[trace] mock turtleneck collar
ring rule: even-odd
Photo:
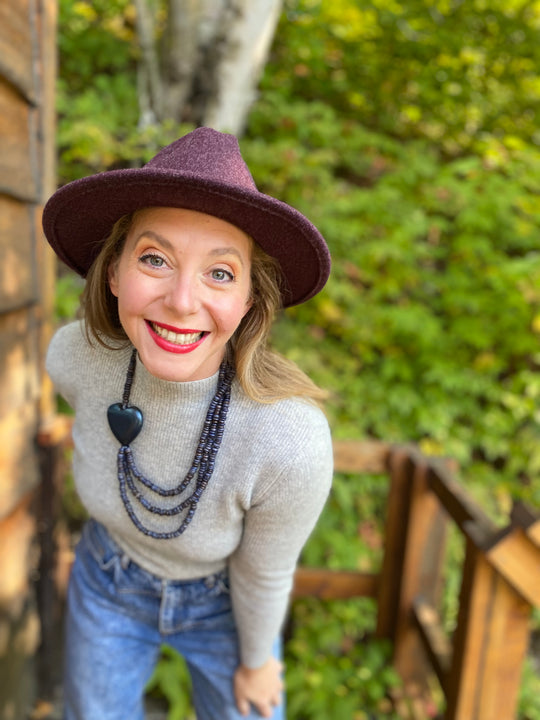
[[[219,371],[205,379],[183,382],[175,382],[158,378],[150,374],[137,355],[137,360],[132,390],[132,401],[137,397],[148,399],[153,398],[160,401],[167,400],[176,402],[180,399],[191,401],[210,401],[216,390]]]

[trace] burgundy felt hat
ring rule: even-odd
[[[74,181],[60,188],[49,200],[44,208],[43,225],[46,237],[61,260],[84,278],[116,221],[124,215],[145,207],[173,207],[190,209],[216,216],[237,226],[250,236],[269,254],[279,261],[286,285],[282,290],[283,306],[291,306],[307,300],[320,291],[327,281],[330,270],[330,255],[323,236],[302,214],[287,204],[258,191],[250,172],[241,155],[237,138],[203,126],[184,136],[164,148],[142,168],[113,170]]]

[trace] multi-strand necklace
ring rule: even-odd
[[[139,434],[143,425],[143,414],[139,408],[129,404],[130,395],[135,373],[137,353],[135,348],[131,355],[124,387],[122,402],[111,405],[108,409],[107,414],[111,430],[120,443],[117,460],[119,489],[121,498],[128,515],[139,531],[155,539],[167,539],[176,538],[184,532],[194,516],[199,501],[213,473],[216,456],[222,440],[230,400],[231,386],[235,369],[224,360],[219,371],[217,390],[209,406],[197,448],[190,469],[182,481],[175,488],[163,489],[147,478],[137,469],[130,444]],[[168,532],[156,532],[145,526],[136,513],[129,495],[136,499],[145,510],[154,515],[175,517],[182,516],[181,522],[175,530]],[[161,498],[176,497],[185,492],[196,477],[194,490],[189,496],[173,507],[161,507],[150,500],[144,492],[143,488]]]

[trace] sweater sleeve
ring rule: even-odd
[[[318,411],[314,422],[308,423],[300,435],[284,449],[284,456],[291,458],[274,481],[267,484],[260,496],[255,498],[245,517],[242,541],[229,562],[233,607],[239,634],[242,664],[254,668],[261,666],[270,657],[273,644],[281,629],[286,615],[296,565],[302,548],[311,533],[322,510],[330,489],[333,469],[332,445],[326,418]]]
[[[51,340],[46,354],[46,369],[56,389],[73,408],[75,408],[76,389],[78,369],[85,366],[85,360],[84,351],[87,344],[82,327],[80,322],[73,322],[58,329]]]

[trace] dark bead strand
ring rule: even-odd
[[[123,461],[129,473],[135,477],[140,482],[153,492],[163,497],[172,497],[181,494],[186,488],[196,473],[197,467],[194,472],[190,471],[180,485],[174,488],[167,490],[161,488],[147,478],[137,469],[130,446],[123,446],[120,450],[124,450],[123,457]]]
[[[122,401],[122,407],[125,408],[128,406],[135,371],[136,363],[137,351],[134,349],[131,354],[124,387]]]
[[[218,388],[209,406],[201,434],[191,467],[183,480],[174,488],[165,490],[148,479],[137,469],[131,448],[125,444],[120,447],[118,454],[118,475],[120,496],[130,518],[140,532],[155,539],[170,539],[178,537],[186,530],[196,511],[198,503],[213,473],[216,458],[223,436],[226,418],[230,402],[231,385],[234,377],[234,369],[224,361],[219,369]],[[137,516],[128,493],[149,512],[155,515],[174,517],[187,510],[181,523],[176,530],[168,532],[156,532],[146,527]],[[159,507],[146,498],[136,481],[152,492],[161,497],[174,497],[185,491],[196,475],[195,487],[190,496],[177,505],[170,508]],[[134,350],[130,359],[122,400],[122,408],[127,409],[135,373],[136,361],[136,351]]]

